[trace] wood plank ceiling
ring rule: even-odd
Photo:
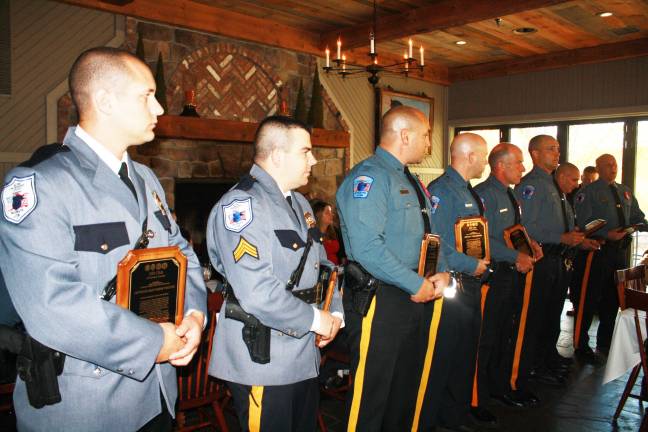
[[[648,55],[648,0],[377,0],[378,20],[376,34],[379,59],[385,63],[402,57],[409,38],[414,39],[414,46],[425,46],[427,70],[423,79],[447,84],[453,81],[472,79]],[[372,26],[373,4],[371,0],[249,0],[60,0],[70,3],[248,40],[322,56],[326,45],[334,51],[336,38],[340,37],[348,59],[366,65],[370,30]],[[535,33],[517,34],[514,29],[533,28]],[[612,12],[610,17],[598,16],[602,12]]]

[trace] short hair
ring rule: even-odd
[[[491,151],[488,157],[488,163],[491,169],[494,170],[497,164],[501,161],[506,157],[510,155],[514,149],[518,149],[518,147],[513,144],[506,142],[501,142],[494,147]]]
[[[563,163],[559,165],[556,169],[556,176],[561,175],[567,174],[568,172],[573,171],[579,172],[579,170],[577,166],[569,162],[563,162]]]
[[[539,150],[541,144],[548,139],[555,140],[555,138],[549,135],[536,135],[529,141],[528,150],[530,154],[533,150]]]
[[[274,132],[281,131],[285,138],[285,133],[291,129],[301,129],[305,131],[310,135],[312,130],[304,123],[291,117],[276,115],[267,117],[260,123],[255,135],[254,142],[254,160],[262,160],[267,158],[274,149],[281,147],[285,147],[285,140],[279,139]]]
[[[76,107],[80,117],[90,109],[90,98],[93,86],[98,83],[112,87],[118,86],[121,80],[129,75],[130,68],[127,62],[133,60],[145,65],[140,59],[127,51],[110,47],[95,47],[85,51],[76,59],[71,68],[68,79],[69,88],[73,102]]]
[[[596,167],[592,166],[588,166],[584,168],[583,173],[584,174],[598,174],[598,170]]]

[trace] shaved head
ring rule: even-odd
[[[550,173],[555,170],[559,163],[560,151],[560,144],[556,139],[548,135],[538,135],[530,139],[528,149],[534,165],[546,172]]]
[[[380,147],[389,152],[404,164],[421,162],[430,146],[430,127],[429,122],[425,115],[418,109],[407,106],[401,105],[392,108],[386,112],[382,119],[382,126],[380,140]]]
[[[599,173],[600,178],[604,180],[609,183],[615,182],[616,177],[618,168],[616,160],[611,154],[603,154],[596,159],[596,167]]]
[[[119,88],[141,65],[148,68],[140,59],[126,51],[115,48],[105,47],[99,47],[87,50],[78,57],[71,68],[68,81],[71,96],[81,119],[91,114],[92,110],[92,94],[96,89],[101,88],[112,91]]]
[[[491,151],[488,158],[488,162],[491,168],[491,174],[503,184],[507,186],[514,184],[519,184],[522,174],[525,170],[523,163],[523,155],[521,150],[512,143],[502,142],[495,146]]]
[[[578,176],[580,172],[577,166],[573,164],[568,162],[564,162],[563,164],[560,164],[556,170],[556,175],[571,174],[575,174]]]
[[[568,194],[572,192],[578,185],[578,183],[580,176],[580,171],[575,165],[568,162],[566,162],[558,166],[556,170],[555,175],[556,182],[563,193]]]
[[[451,166],[456,170],[467,180],[478,178],[482,175],[484,169],[487,162],[487,153],[488,153],[486,141],[479,135],[472,133],[465,133],[455,136],[450,146]]]

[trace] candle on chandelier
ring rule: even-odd
[[[375,39],[374,34],[372,31],[370,34],[370,54],[375,54]]]
[[[407,58],[412,58],[413,52],[413,42],[411,38],[410,38],[408,42],[408,51],[409,57]]]
[[[344,72],[346,69],[346,55],[342,55],[342,66]]]
[[[403,57],[404,57],[404,65],[406,72],[409,68],[409,63],[407,53],[405,53]]]
[[[420,48],[420,66],[424,66],[424,49],[421,45]]]
[[[337,41],[337,55],[336,59],[339,60],[340,60],[341,56],[341,47],[342,43],[340,38],[338,38]]]
[[[326,66],[327,68],[330,67],[330,51],[327,46],[325,51],[326,57]]]

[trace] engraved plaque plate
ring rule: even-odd
[[[524,226],[516,224],[504,230],[504,239],[506,244],[509,248],[514,249],[527,255],[533,258],[536,258],[532,247],[530,238]]]
[[[116,303],[138,315],[156,322],[173,322],[178,326],[183,318],[187,260],[178,246],[130,250],[118,265]]]
[[[455,242],[456,250],[467,255],[477,259],[490,259],[490,254],[488,232],[488,224],[486,218],[479,216],[458,218],[455,224]]]
[[[440,250],[440,236],[433,234],[425,234],[422,240],[421,245],[418,270],[418,274],[424,277],[428,277],[432,275],[436,274]]]

